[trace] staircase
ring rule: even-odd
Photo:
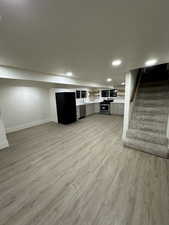
[[[169,110],[169,88],[168,71],[162,67],[162,68],[156,66],[154,69],[148,69],[148,71],[144,71],[140,74],[141,78],[137,88],[137,93],[136,93],[132,111],[128,130],[126,134],[126,138],[124,142],[125,146],[139,150],[159,156],[165,158],[169,157],[168,141],[167,134],[167,129]]]

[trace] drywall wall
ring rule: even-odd
[[[2,118],[7,132],[11,132],[29,127],[47,122],[51,120],[49,91],[51,86],[43,83],[26,81],[12,80],[0,79],[0,105],[2,113]]]
[[[136,70],[132,71],[131,71],[126,74],[125,79],[125,99],[124,114],[123,131],[123,140],[125,139],[127,130],[128,130],[129,126],[130,113],[131,109],[131,104],[130,102],[134,88],[136,84],[137,74],[138,71]]]
[[[7,137],[6,134],[6,130],[5,130],[3,122],[1,116],[1,112],[0,114],[0,150],[5,148],[9,146],[8,143]]]

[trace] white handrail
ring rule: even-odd
[[[169,113],[168,115],[167,128],[166,132],[166,136],[169,141]],[[169,143],[168,142],[168,144],[169,144]],[[169,147],[169,146],[168,145],[168,147]]]

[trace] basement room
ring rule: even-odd
[[[0,7],[0,225],[169,225],[169,46],[169,36],[168,16],[169,2],[156,0],[139,1],[95,0],[54,0],[0,0]]]

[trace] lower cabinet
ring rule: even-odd
[[[124,115],[124,103],[111,103],[110,112],[111,114],[118,115]]]
[[[86,114],[87,116],[95,113],[95,109],[94,104],[87,104],[86,107]]]
[[[80,119],[87,117],[86,116],[86,105],[80,105],[79,107],[80,115]]]
[[[95,113],[100,113],[100,103],[95,103],[94,105],[95,109]]]
[[[77,116],[77,120],[80,119],[80,107],[78,106],[76,106]]]
[[[100,111],[100,103],[90,103],[92,104],[88,104],[84,105],[86,106],[86,116],[87,116],[91,115],[95,113],[99,113]],[[78,106],[76,106],[77,112],[77,119],[80,119],[80,105]]]

